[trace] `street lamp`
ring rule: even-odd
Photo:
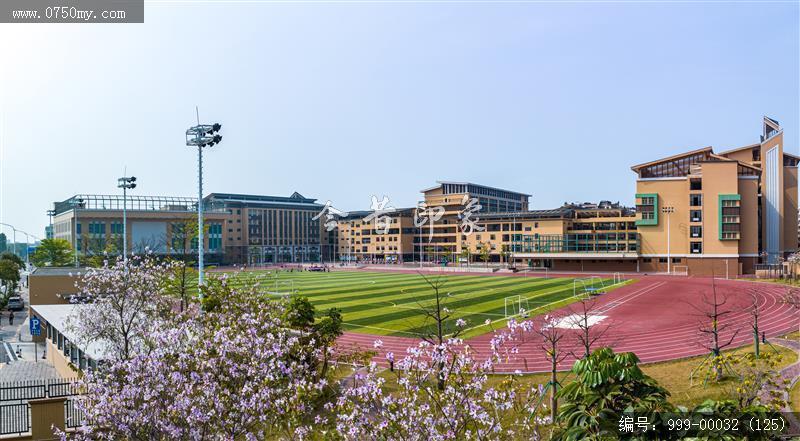
[[[25,255],[26,265],[26,271],[29,267],[30,263],[29,259],[30,241],[30,237],[34,237],[34,240],[38,240],[38,237],[32,234],[30,234],[24,231],[20,230],[20,232],[24,234],[26,237],[26,251]]]
[[[671,273],[671,263],[670,242],[670,214],[674,212],[674,207],[670,206],[664,206],[661,211],[667,215],[667,267],[668,273]]]
[[[118,188],[123,188],[123,259],[124,266],[127,264],[127,206],[126,202],[127,198],[127,190],[136,188],[136,177],[122,177],[118,179]]]
[[[202,299],[202,292],[199,288],[203,285],[204,277],[204,239],[203,212],[202,173],[203,166],[202,159],[202,152],[204,147],[211,147],[221,142],[222,137],[219,133],[222,124],[216,123],[209,125],[200,125],[198,116],[198,125],[193,126],[186,130],[186,145],[190,147],[197,147],[198,157],[198,201],[197,205],[198,217],[198,288],[201,301]]]

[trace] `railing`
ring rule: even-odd
[[[15,382],[0,383],[0,402],[17,401],[24,401],[36,399],[64,397],[78,395],[78,387],[76,384],[76,379],[59,379],[32,380]]]
[[[21,434],[30,431],[30,406],[26,403],[20,403],[16,404],[8,404],[0,405],[0,435],[17,434]]]
[[[74,428],[79,427],[83,424],[85,417],[84,413],[79,409],[75,406],[75,399],[69,399],[65,401],[65,428]]]

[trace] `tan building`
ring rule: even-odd
[[[320,220],[320,214],[326,206],[316,203],[316,199],[307,198],[296,192],[287,197],[277,196],[213,193],[205,197],[206,206],[214,210],[228,213],[223,226],[223,246],[227,261],[237,263],[245,263],[253,265],[307,262],[318,262],[322,259],[330,260],[330,256],[324,255],[331,249],[322,245],[329,243],[329,238],[323,234],[325,229]]]
[[[192,244],[184,230],[188,223],[196,222],[197,198],[128,195],[125,204],[127,208],[127,244],[129,253],[143,253],[146,249],[158,254],[197,253],[196,241]],[[66,239],[81,256],[106,253],[121,253],[123,249],[123,197],[119,195],[76,195],[64,201],[54,203],[53,230],[54,238]],[[209,208],[203,217],[207,231],[204,244],[210,263],[222,262],[223,245],[227,235],[222,228],[229,216],[228,212]]]
[[[637,226],[641,236],[641,270],[646,271],[668,271],[674,266],[687,267],[691,275],[733,275],[753,272],[757,263],[775,263],[798,248],[797,166],[799,157],[783,152],[783,133],[776,121],[766,117],[760,143],[718,153],[708,147],[634,166],[632,170],[638,175],[636,186]]]
[[[299,262],[319,262],[324,253],[333,251],[330,237],[324,236],[319,220],[315,218],[324,206],[297,193],[287,197],[217,193],[213,193],[203,198],[205,231],[204,244],[206,262],[210,264],[265,264]],[[188,227],[196,228],[197,210],[197,198],[128,195],[126,203],[127,209],[127,243],[129,253],[142,253],[147,249],[157,254],[178,255],[197,255],[197,244],[194,233],[183,231]],[[68,240],[81,256],[105,253],[121,253],[123,229],[123,197],[119,195],[77,195],[64,201],[54,203],[53,230],[54,237]]]
[[[414,253],[429,261],[439,261],[442,255],[449,259],[462,254],[462,247],[466,245],[462,239],[465,234],[473,232],[471,221],[477,221],[489,214],[528,211],[530,195],[477,184],[463,182],[439,181],[436,186],[422,190],[424,198],[419,207],[422,211],[419,217],[423,217],[416,224],[422,223],[426,217],[426,223],[418,227]],[[430,219],[434,219],[432,231],[430,227]]]
[[[337,230],[338,256],[340,261],[361,262],[373,262],[400,263],[414,260],[414,242],[416,229],[414,225],[414,209],[399,209],[390,215],[388,229],[379,224],[380,219],[370,219],[371,211],[364,211],[352,212],[338,220]]]

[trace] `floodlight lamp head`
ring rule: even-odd
[[[129,182],[136,182],[137,178],[134,176],[129,178]]]
[[[221,124],[217,123],[214,123],[212,126],[212,133],[215,132],[219,132],[221,129]]]
[[[133,183],[131,183],[128,188],[131,189],[132,189],[136,188],[137,184]]]
[[[214,135],[213,140],[214,143],[220,143],[222,139],[222,136],[220,135]]]

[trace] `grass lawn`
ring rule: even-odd
[[[703,361],[704,357],[692,357],[686,359],[641,365],[643,371],[654,379],[671,393],[670,401],[674,404],[689,407],[695,406],[708,399],[723,399],[727,397],[727,392],[734,383],[732,379],[726,379],[719,383],[711,381],[703,387],[702,375],[698,374],[694,386],[690,385],[690,376],[692,371]],[[534,385],[545,384],[549,381],[549,373],[529,374],[520,376],[520,381]],[[797,360],[797,355],[793,351],[779,346],[774,346],[782,356],[780,368],[787,366]],[[797,410],[800,403],[800,383],[792,390],[793,408]],[[394,381],[395,375],[385,370],[382,374],[387,380],[387,386],[393,391],[397,386]],[[508,375],[492,375],[490,379],[490,384],[497,384],[505,379]],[[567,372],[559,372],[559,382],[569,382],[573,376]],[[753,351],[752,345],[725,352],[744,353]]]
[[[332,307],[342,309],[346,330],[378,335],[393,335],[414,337],[426,331],[433,323],[426,321],[420,309],[434,305],[433,290],[419,274],[374,272],[308,272],[262,271],[238,273],[233,279],[258,279],[268,292],[276,296],[292,294],[308,297],[320,314]],[[444,296],[444,306],[450,310],[452,325],[459,317],[467,322],[468,331],[462,336],[471,337],[491,330],[483,323],[488,319],[496,327],[504,325],[508,315],[518,313],[520,307],[532,315],[574,302],[573,278],[553,278],[470,275],[426,275],[431,280],[443,281],[440,291]],[[595,278],[592,282],[596,287],[612,285],[612,280]],[[578,282],[579,291],[584,285]]]
[[[800,382],[797,382],[791,390],[790,393],[790,403],[791,409],[795,412],[800,412]]]

